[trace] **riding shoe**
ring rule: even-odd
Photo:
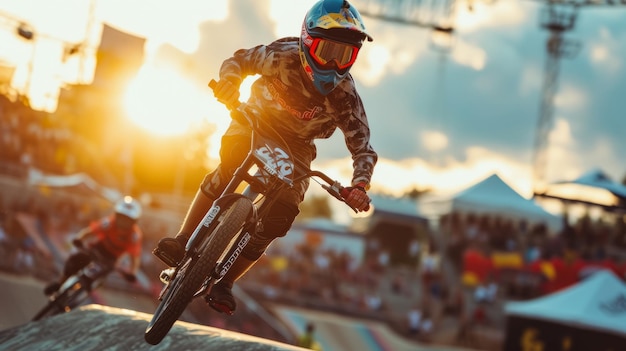
[[[47,296],[49,296],[56,292],[60,287],[62,285],[58,282],[53,282],[49,284],[44,288],[44,294]]]
[[[187,240],[187,238],[183,236],[177,236],[174,238],[169,237],[163,238],[158,242],[157,247],[153,252],[160,260],[170,267],[176,267],[183,257],[185,253],[185,247]]]
[[[209,294],[205,298],[208,305],[218,312],[223,313],[230,315],[234,314],[236,308],[236,304],[235,299],[232,293],[232,283],[222,281],[213,286]]]

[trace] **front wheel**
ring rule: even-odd
[[[200,256],[195,260],[189,256],[180,264],[177,274],[168,285],[164,294],[144,334],[145,341],[153,345],[160,343],[183,312],[208,275],[212,273],[220,256],[227,250],[232,240],[242,229],[252,211],[252,202],[246,198],[239,198],[218,218],[219,223],[209,237],[206,244],[201,245]]]
[[[38,320],[65,312],[65,306],[61,301],[57,301],[62,297],[61,294],[58,298],[52,299],[32,318],[32,321],[38,321]]]
[[[79,300],[79,296],[85,296],[89,294],[81,285],[77,283],[60,292],[54,296],[50,298],[49,302],[33,317],[32,321],[37,321],[47,317],[67,312],[74,308]]]

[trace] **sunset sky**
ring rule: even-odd
[[[365,44],[352,71],[367,110],[372,131],[372,144],[381,157],[373,178],[373,187],[397,194],[416,186],[446,193],[463,188],[495,172],[523,195],[529,197],[532,189],[532,151],[541,98],[548,33],[540,27],[541,12],[544,6],[540,1],[507,0],[490,3],[476,2],[471,12],[465,2],[458,2],[453,40],[447,52],[433,49],[430,30],[364,17],[365,23],[375,41]],[[3,49],[14,44],[15,50],[0,50],[0,65],[22,64],[22,75],[32,52],[32,44],[15,38],[12,30],[16,22],[7,21],[6,16],[26,20],[38,33],[72,42],[90,41],[97,44],[98,27],[92,24],[106,23],[118,29],[146,38],[146,62],[127,91],[127,110],[136,123],[147,126],[146,115],[154,133],[184,132],[194,120],[207,119],[224,131],[228,118],[225,110],[209,93],[205,83],[216,76],[221,62],[239,48],[250,47],[284,36],[298,35],[305,11],[316,1],[308,0],[197,0],[92,0],[0,0],[0,44]],[[623,58],[626,54],[626,7],[581,7],[575,28],[565,36],[581,43],[576,57],[562,60],[551,135],[547,173],[549,180],[573,179],[592,168],[601,168],[619,182],[626,174],[625,102],[626,74]],[[351,162],[338,131],[331,139],[318,141],[319,155],[316,165],[344,181],[349,181]],[[50,68],[57,82],[81,80],[67,62]],[[187,108],[181,112],[166,104],[184,101]],[[60,69],[75,73],[61,77]],[[245,97],[248,80],[241,91]],[[42,43],[36,50],[46,51]]]

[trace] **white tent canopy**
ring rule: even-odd
[[[613,181],[606,173],[599,169],[594,169],[582,175],[578,178],[572,181],[571,182],[590,186],[607,190],[616,196],[623,198],[626,198],[626,186],[617,182]]]
[[[550,184],[543,193],[537,194],[549,198],[554,198],[604,206],[611,208],[616,208],[620,206],[626,206],[626,186],[611,179],[606,173],[599,169],[593,169],[572,180],[568,180],[560,181]]]
[[[450,197],[440,200],[432,200],[420,204],[420,209],[431,216],[436,213],[440,215],[445,213],[456,212],[482,214],[495,214],[516,220],[526,219],[529,223],[544,223],[552,233],[557,232],[561,229],[562,223],[561,218],[548,212],[531,200],[525,198],[518,193],[501,179],[497,174],[494,174]]]
[[[528,318],[545,320],[569,326],[585,329],[589,329],[626,335],[626,310],[623,305],[626,300],[626,284],[609,270],[600,270],[584,280],[573,286],[561,291],[539,298],[523,302],[510,302],[506,304],[505,311],[507,315],[514,315]]]

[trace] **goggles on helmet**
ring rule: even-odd
[[[320,67],[325,68],[335,68],[342,70],[351,67],[356,59],[359,48],[353,45],[329,40],[321,38],[313,38],[313,41],[310,46],[309,52],[311,56]]]

